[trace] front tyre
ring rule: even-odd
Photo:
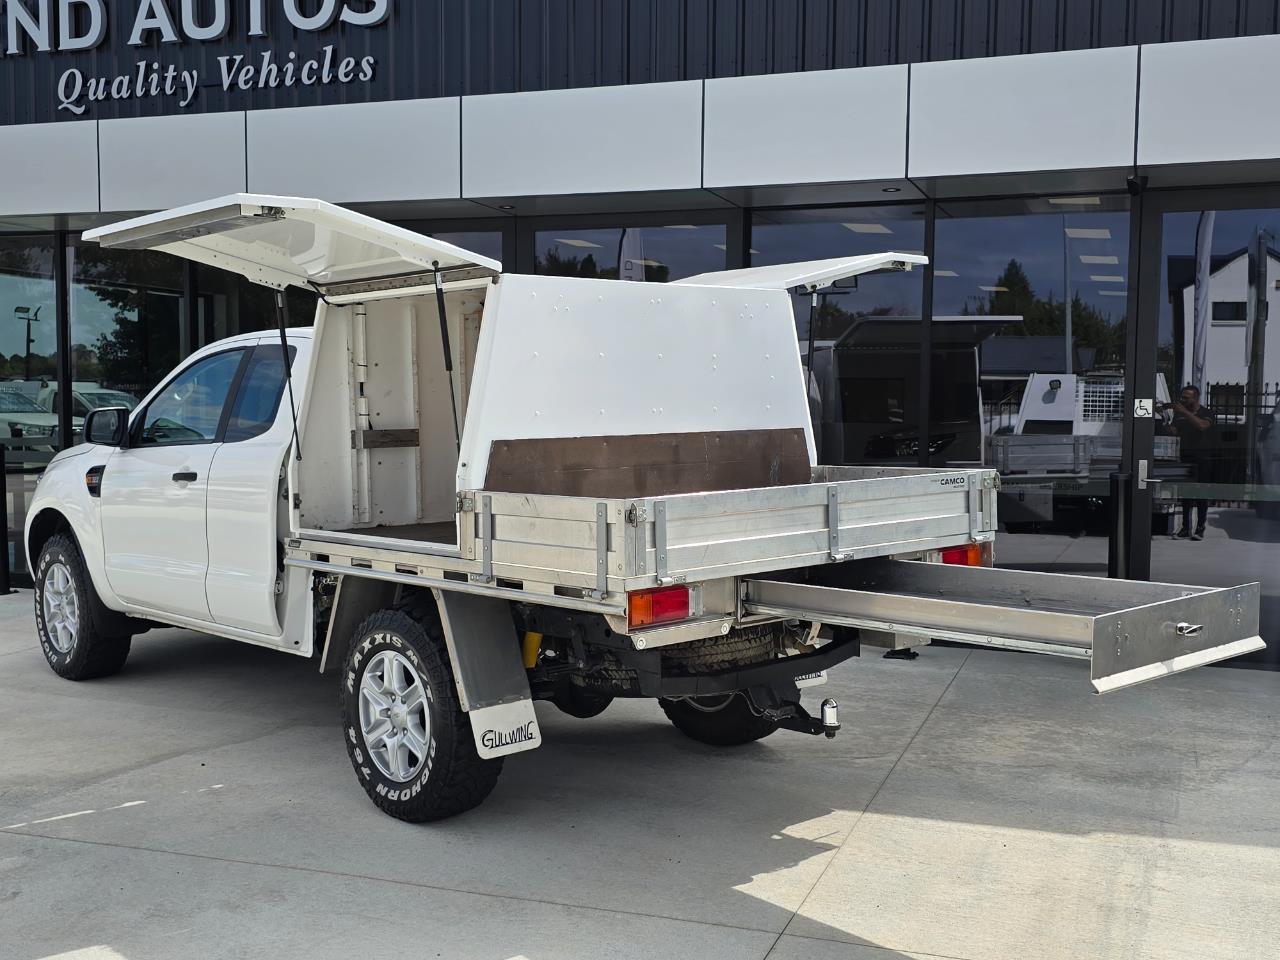
[[[502,766],[502,759],[484,760],[477,755],[470,723],[458,701],[441,629],[432,603],[412,610],[386,609],[373,613],[358,627],[344,666],[339,707],[349,756],[360,782],[375,805],[393,817],[412,822],[439,820],[478,806],[494,788]]]
[[[768,736],[779,728],[776,723],[753,712],[749,701],[743,693],[730,693],[710,696],[660,700],[660,706],[673,725],[687,736],[700,742],[716,746],[736,746],[756,741]]]
[[[34,574],[35,618],[41,648],[51,668],[61,677],[75,681],[104,677],[118,672],[126,661],[131,645],[131,636],[108,634],[99,629],[93,616],[94,604],[97,598],[78,546],[73,538],[66,534],[58,534],[48,540],[41,551]]]

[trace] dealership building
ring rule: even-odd
[[[4,408],[9,555],[16,579],[27,571],[19,534],[34,477],[56,449],[74,442],[88,408],[139,401],[182,357],[219,338],[275,324],[269,293],[239,277],[149,251],[105,250],[81,241],[82,230],[131,215],[239,192],[324,198],[499,259],[507,270],[660,282],[721,269],[894,250],[928,255],[928,267],[876,275],[795,302],[821,454],[825,462],[997,466],[1003,476],[997,562],[1011,567],[1218,585],[1261,580],[1266,664],[1280,657],[1280,330],[1267,323],[1280,286],[1280,136],[1271,89],[1280,43],[1277,4],[1237,0],[955,0],[504,0],[0,0],[0,407]],[[1190,383],[1213,413],[1211,430],[1191,443],[1166,406]],[[1185,508],[1204,527],[1203,539],[1178,538]],[[293,317],[308,316],[310,294],[294,291]]]

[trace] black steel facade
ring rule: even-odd
[[[229,0],[230,30],[221,40],[161,43],[154,34],[142,47],[127,44],[139,0],[107,0],[108,38],[93,51],[33,52],[0,57],[0,124],[8,124],[435,97],[669,81],[996,56],[1280,32],[1279,0],[391,0],[391,15],[378,27],[360,27],[340,22],[319,32],[297,31],[285,17],[283,0],[265,0],[266,37],[248,37],[247,0]],[[184,108],[172,96],[105,100],[81,116],[59,108],[58,81],[69,68],[89,77],[135,76],[139,61],[199,72],[199,94]],[[224,90],[218,58],[241,55],[254,64],[269,50],[279,62],[292,51],[300,62],[323,57],[328,46],[334,59],[372,57],[376,66],[369,82],[297,84],[287,89]],[[329,0],[297,0],[300,10],[311,14]],[[207,22],[215,0],[195,4]],[[167,0],[175,21],[180,20],[180,0]],[[346,0],[354,10],[368,9],[369,0]],[[19,3],[36,10],[36,0],[0,0]]]

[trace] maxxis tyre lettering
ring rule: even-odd
[[[54,672],[65,679],[79,681],[100,678],[114,674],[122,668],[130,651],[131,639],[129,635],[112,635],[101,632],[93,615],[94,608],[101,604],[90,579],[77,543],[70,535],[63,533],[51,537],[42,548],[33,576],[35,585],[34,596],[36,629],[42,651]],[[43,594],[46,573],[52,564],[63,563],[70,574],[80,612],[77,633],[71,648],[64,653],[55,648],[50,639],[44,613]]]
[[[341,674],[339,708],[347,750],[358,780],[374,804],[392,817],[411,822],[433,821],[459,814],[480,804],[494,788],[502,766],[502,759],[482,760],[476,751],[469,719],[460,707],[433,598],[428,595],[402,607],[375,611],[356,629]],[[382,650],[393,650],[408,660],[424,682],[430,719],[426,761],[409,782],[396,782],[383,775],[367,752],[359,720],[360,679],[372,658]]]

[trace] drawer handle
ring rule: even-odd
[[[1203,625],[1186,622],[1181,622],[1176,625],[1176,631],[1179,636],[1192,638],[1199,635],[1203,630]]]

